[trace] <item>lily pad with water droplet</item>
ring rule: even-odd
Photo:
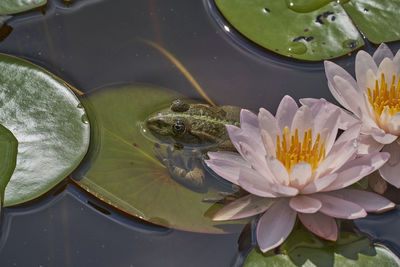
[[[90,134],[90,125],[81,121],[85,113],[85,109],[77,107],[80,102],[65,82],[39,67],[33,64],[9,55],[0,54],[0,123],[9,129],[15,136],[19,142],[16,168],[5,191],[4,205],[8,206],[22,203],[38,197],[49,190],[63,179],[77,167],[87,151]]]
[[[244,267],[285,266],[289,267],[302,266],[332,266],[336,267],[349,266],[371,267],[382,266],[399,266],[400,260],[390,250],[383,246],[379,245],[372,246],[367,238],[358,236],[352,233],[343,232],[337,242],[333,242],[325,241],[317,238],[305,230],[295,230],[288,239],[281,247],[282,254],[276,254],[271,251],[264,254],[256,248],[252,249],[245,261]]]
[[[319,1],[310,1],[315,4],[307,8],[298,5],[294,6],[298,9],[309,12],[298,12],[288,7],[292,1],[278,0],[262,0],[254,1],[232,0],[215,0],[216,4],[220,11],[230,24],[231,24],[241,33],[249,39],[259,45],[269,50],[284,56],[305,60],[314,61],[338,57],[347,54],[365,44],[362,37],[341,5],[327,1],[323,1],[328,3],[320,7],[313,8]],[[295,1],[293,2],[307,3],[307,1]]]
[[[0,15],[6,15],[19,13],[45,5],[47,2],[47,0],[1,0],[0,3]]]
[[[148,116],[163,108],[168,107],[179,95],[169,90],[143,85],[127,85],[110,87],[98,90],[86,96],[83,103],[87,108],[92,127],[91,147],[85,161],[72,176],[78,185],[98,198],[127,213],[159,225],[196,232],[221,233],[236,231],[240,231],[243,226],[243,222],[214,222],[210,219],[210,215],[221,207],[221,205],[203,202],[203,198],[214,196],[218,196],[219,187],[208,186],[204,192],[198,192],[184,186],[172,179],[166,168],[156,157],[154,147],[158,140],[144,132],[143,123]]]

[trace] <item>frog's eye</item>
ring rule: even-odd
[[[175,112],[184,112],[188,110],[189,108],[189,104],[186,103],[180,99],[175,99],[177,100],[174,100],[171,106],[171,110]]]
[[[185,132],[186,128],[184,122],[180,120],[176,120],[172,126],[172,131],[173,129],[174,134],[178,135],[182,135]]]

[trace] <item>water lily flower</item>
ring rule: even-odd
[[[359,154],[365,154],[377,151],[385,151],[391,155],[390,159],[379,171],[381,177],[394,186],[400,189],[400,146],[399,142],[400,128],[400,51],[394,56],[390,49],[385,44],[381,44],[372,57],[364,51],[359,51],[356,57],[355,66],[356,80],[342,68],[332,62],[325,61],[325,70],[330,91],[335,98],[347,111],[342,110],[342,128],[346,129],[353,124],[358,122],[362,123],[361,134],[359,141]],[[303,99],[299,101],[306,105],[313,106],[319,101],[315,99]]]
[[[261,107],[258,116],[247,110],[241,110],[240,128],[232,125],[226,125],[231,140],[238,152],[209,152],[206,163],[212,170],[225,179],[240,186],[250,194],[240,198],[220,209],[213,218],[215,221],[239,219],[263,213],[258,222],[256,231],[259,248],[265,252],[280,245],[291,232],[297,217],[310,231],[323,238],[334,241],[338,235],[337,225],[334,218],[353,219],[364,217],[369,212],[381,212],[394,208],[393,203],[377,194],[360,190],[346,188],[382,166],[389,158],[388,153],[376,152],[355,158],[357,150],[357,140],[360,129],[360,124],[353,125],[336,140],[341,110],[337,109],[333,111],[326,101],[320,100],[311,109],[307,106],[298,107],[295,101],[290,96],[285,96],[279,106],[275,117],[268,111]]]

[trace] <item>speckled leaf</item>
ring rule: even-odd
[[[181,185],[171,178],[166,168],[156,158],[154,147],[156,139],[152,139],[143,132],[142,124],[148,116],[162,108],[168,107],[178,95],[168,90],[143,86],[136,86],[111,87],[89,94],[84,103],[87,108],[92,127],[92,138],[91,147],[85,162],[72,176],[80,186],[97,197],[123,211],[151,222],[164,226],[198,232],[221,233],[232,231],[240,231],[243,226],[241,222],[226,222],[220,223],[214,222],[207,216],[222,206],[202,202],[202,198],[210,196],[217,196],[217,188],[212,186],[208,187],[205,193],[196,192]]]
[[[47,2],[47,0],[1,0],[0,3],[0,15],[2,15],[13,14],[22,12],[35,8],[45,5]]]
[[[13,173],[16,166],[16,161],[18,149],[18,142],[14,135],[6,128],[0,124],[0,192],[1,200],[4,200],[4,192],[5,188],[9,181]]]
[[[289,8],[287,4],[294,1],[276,0],[258,0],[254,1],[240,0],[215,0],[218,8],[228,21],[240,32],[245,36],[257,44],[265,48],[282,55],[298,59],[314,61],[338,57],[346,54],[362,46],[364,42],[360,34],[340,4],[331,2],[319,8],[315,3],[322,1],[310,1],[315,4],[309,7],[312,11],[305,13],[297,12]],[[318,8],[313,10],[312,6]],[[307,3],[307,1],[302,1],[302,3]]]
[[[0,123],[9,129],[15,136],[19,142],[18,147],[17,165],[5,192],[4,206],[8,206],[22,203],[38,197],[58,183],[77,167],[87,150],[89,141],[90,129],[88,122],[85,118],[85,110],[81,107],[80,102],[65,82],[37,66],[25,61],[8,55],[0,54]]]
[[[332,266],[339,267],[351,266],[370,267],[383,266],[388,267],[395,266],[399,266],[400,262],[398,258],[389,250],[385,247],[378,245],[372,246],[367,238],[358,236],[352,233],[343,232],[337,242],[328,242],[317,238],[305,230],[299,230],[292,233],[288,240],[281,247],[282,254],[276,254],[271,251],[264,254],[255,248],[251,251],[246,259],[244,266],[249,267],[286,266],[290,267],[301,266]]]
[[[399,14],[400,6],[400,1],[396,0],[353,0],[343,5],[345,10],[360,30],[367,38],[370,41],[377,44],[383,42],[396,41],[400,39],[400,28],[397,26],[400,25],[400,18]]]

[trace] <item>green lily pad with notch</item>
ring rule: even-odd
[[[3,15],[7,15],[14,14],[30,10],[31,9],[37,8],[46,4],[47,4],[47,0],[1,0],[0,3],[0,14]]]
[[[8,206],[23,203],[38,197],[46,192],[70,174],[80,163],[88,149],[90,134],[90,127],[83,108],[78,99],[65,82],[43,69],[27,61],[8,55],[0,54],[0,123],[10,130],[19,141],[16,168],[6,188],[5,193],[4,205]]]
[[[348,266],[373,267],[380,266],[384,267],[399,266],[400,261],[395,254],[385,247],[380,245],[372,245],[367,237],[361,237],[353,233],[346,232],[342,232],[337,242],[331,242],[319,239],[306,230],[301,229],[293,232],[281,247],[282,254],[276,254],[272,251],[263,254],[258,248],[252,249],[245,261],[244,267],[283,266],[287,267],[304,266],[332,266],[343,267]]]
[[[396,0],[387,0],[383,1],[379,0],[353,0],[343,5],[345,10],[359,29],[366,37],[370,41],[376,44],[400,40],[400,28],[397,26],[400,25],[400,18],[399,14],[400,6],[400,1]]]
[[[213,222],[210,218],[212,213],[222,207],[222,205],[203,202],[203,197],[218,196],[218,187],[210,186],[204,193],[192,190],[178,183],[171,178],[166,168],[156,157],[154,146],[159,141],[146,132],[143,123],[148,116],[170,105],[174,99],[182,96],[166,89],[142,85],[120,85],[122,86],[107,87],[89,94],[82,100],[87,109],[92,128],[91,146],[85,161],[72,176],[73,180],[84,189],[103,201],[129,214],[158,225],[190,231],[212,233],[239,232],[244,226],[243,221],[229,222]],[[161,148],[166,148],[161,143]]]
[[[18,150],[18,142],[14,135],[6,128],[2,125],[0,125],[0,195],[1,197],[0,202],[3,202],[4,198],[4,192],[7,185],[15,169],[16,165],[16,161]]]
[[[333,58],[345,55],[359,48],[364,45],[362,34],[373,43],[387,42],[400,40],[400,28],[395,26],[400,24],[400,17],[398,13],[400,2],[396,0],[383,1],[379,0],[344,0],[340,1],[322,0],[258,0],[254,1],[236,0],[215,0],[217,7],[230,24],[246,37],[258,45],[281,55],[303,60],[316,61]]]

